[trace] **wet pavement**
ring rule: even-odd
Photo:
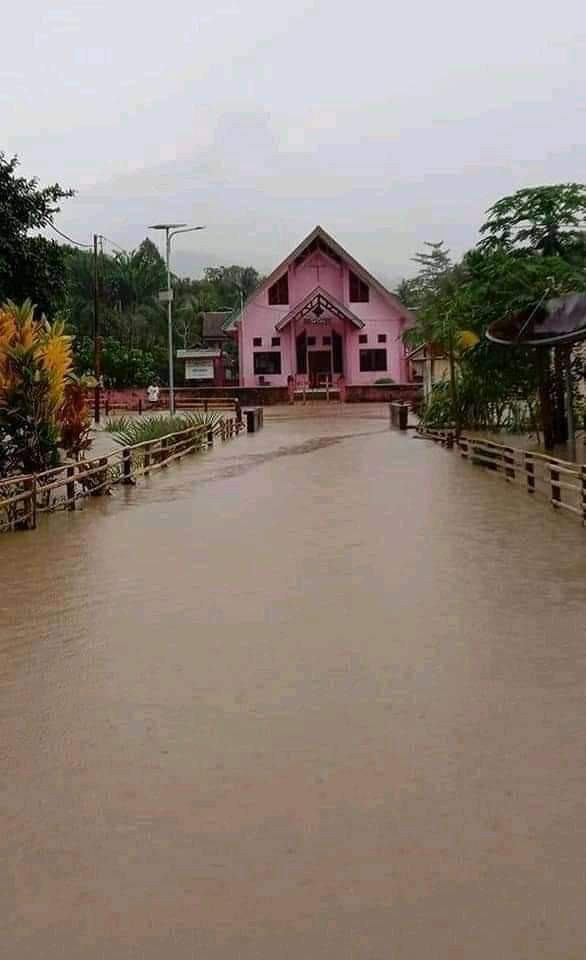
[[[139,960],[203,958],[207,960],[387,960],[583,959],[586,934],[583,898],[586,833],[585,691],[586,535],[580,526],[439,447],[389,430],[383,407],[269,411],[263,431],[161,471],[145,484],[90,503],[79,513],[45,518],[37,532],[0,538],[0,702],[1,840],[0,934],[3,956],[18,960]]]

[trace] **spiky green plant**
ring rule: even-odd
[[[222,413],[211,413],[197,413],[172,416],[151,416],[136,418],[118,418],[118,422],[111,421],[118,428],[111,431],[116,442],[123,446],[132,446],[136,444],[157,440],[174,433],[178,433],[194,427],[204,427],[212,431],[222,419]]]
[[[132,419],[126,415],[108,418],[104,423],[103,430],[108,433],[116,434],[127,430]]]

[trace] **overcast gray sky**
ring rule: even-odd
[[[457,255],[473,243],[486,206],[523,185],[586,179],[586,8],[582,0],[493,0],[489,3],[460,0],[391,4],[386,0],[297,0],[292,5],[269,0],[170,0],[152,5],[140,0],[13,0],[3,33],[0,94],[1,149],[21,156],[23,173],[76,188],[76,199],[66,202],[57,225],[81,239],[100,231],[127,247],[137,246],[150,223],[165,219],[208,224],[208,231],[184,238],[177,247],[177,270],[195,273],[204,265],[237,262],[269,270],[318,222],[384,280],[392,281],[411,271],[409,259],[423,241],[444,239]]]

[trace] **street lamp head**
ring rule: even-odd
[[[184,223],[170,223],[168,224],[162,224],[150,225],[148,229],[161,230],[182,228],[188,225]]]

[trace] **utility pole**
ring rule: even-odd
[[[99,289],[98,266],[98,242],[99,236],[94,233],[93,238],[94,272],[94,373],[96,381],[94,403],[94,419],[96,424],[100,424],[100,388],[101,366],[101,340],[99,310]]]

